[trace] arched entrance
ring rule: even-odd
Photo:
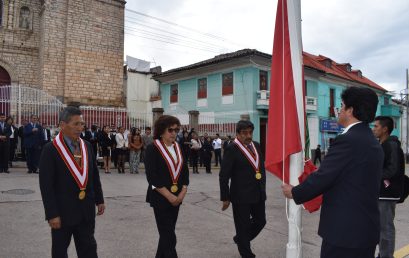
[[[0,87],[6,85],[10,85],[11,83],[11,78],[9,74],[4,68],[0,66]]]
[[[1,65],[0,67],[0,113],[5,113],[3,114],[9,115],[10,111],[10,105],[9,101],[11,96],[10,95],[10,90],[7,86],[11,85],[11,79],[9,74]]]

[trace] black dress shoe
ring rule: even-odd
[[[34,174],[39,174],[39,171],[33,171]]]
[[[7,170],[5,170],[4,173],[9,173],[7,174],[11,173]]]
[[[234,243],[237,244],[238,242],[237,236],[234,236],[233,239]]]
[[[30,174],[33,172],[30,170],[29,169],[27,173]]]

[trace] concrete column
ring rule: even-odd
[[[250,115],[248,114],[241,114],[240,116],[240,120],[243,120],[250,121]]]
[[[152,108],[153,117],[152,120],[152,127],[153,127],[156,121],[159,117],[163,115],[164,111],[164,109],[162,108]]]
[[[197,130],[198,132],[199,118],[199,111],[193,110],[189,111],[188,110],[189,118],[189,124],[190,128],[194,128],[196,132]]]

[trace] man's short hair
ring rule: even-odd
[[[370,123],[374,120],[376,113],[378,102],[378,97],[376,93],[372,90],[368,88],[351,87],[343,91],[341,98],[344,104],[345,109],[353,107],[353,116],[357,119],[365,123]]]
[[[236,125],[236,133],[240,133],[242,130],[251,129],[253,132],[254,130],[254,125],[251,121],[247,120],[240,120]]]
[[[80,109],[76,107],[72,106],[68,106],[61,111],[59,115],[59,120],[60,122],[63,121],[67,123],[69,122],[72,116],[78,115],[82,115],[82,113]]]
[[[151,127],[147,127],[146,126],[145,131],[147,130],[151,130]]]
[[[389,136],[391,134],[394,128],[394,122],[392,118],[388,116],[377,116],[375,119],[375,121],[379,121],[379,124],[383,127],[387,127]]]

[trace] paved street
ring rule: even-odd
[[[145,194],[147,186],[144,172],[138,175],[130,174],[120,175],[115,173],[108,175],[101,173],[101,177],[107,208],[106,213],[102,216],[97,218],[96,235],[100,257],[154,257],[158,236],[152,210],[145,201]],[[218,179],[218,171],[215,167],[211,175],[205,174],[203,169],[199,175],[191,175],[191,183],[188,194],[181,208],[177,225],[177,231],[178,243],[177,248],[180,258],[207,258],[211,257],[230,258],[239,258],[238,250],[232,240],[234,229],[231,207],[227,212],[221,212],[221,204],[219,200]],[[19,163],[17,168],[11,168],[12,174],[0,174],[0,258],[25,257],[50,257],[50,231],[48,225],[44,220],[44,214],[38,184],[38,176],[33,174],[27,174],[23,163]],[[253,249],[257,256],[262,258],[277,257],[285,257],[285,247],[287,239],[287,225],[285,209],[285,200],[281,194],[279,180],[268,174],[267,226],[252,244]],[[319,213],[310,214],[303,211],[303,257],[319,257],[321,239],[316,234],[319,217]],[[396,217],[397,238],[396,250],[409,244],[409,207],[408,202],[403,205],[398,205]],[[76,257],[72,241],[68,257]]]

